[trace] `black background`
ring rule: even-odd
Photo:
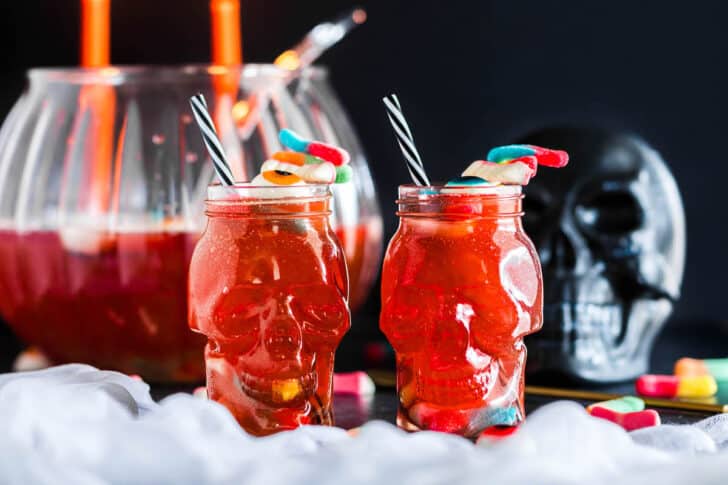
[[[369,13],[369,21],[321,60],[331,68],[333,82],[356,125],[370,159],[385,214],[387,240],[395,228],[393,201],[397,184],[409,180],[379,100],[390,91],[398,92],[432,179],[449,179],[471,160],[483,157],[489,147],[508,142],[544,125],[563,122],[590,123],[639,133],[663,154],[678,179],[688,219],[688,258],[682,298],[676,314],[680,321],[722,320],[725,302],[728,237],[726,225],[724,177],[728,174],[724,130],[728,93],[726,21],[728,2],[695,0],[689,2],[617,0],[493,0],[463,1],[361,0]],[[113,7],[113,61],[117,64],[206,62],[209,58],[208,0],[115,0]],[[31,66],[74,65],[77,61],[79,0],[24,0],[1,2],[0,21],[3,73],[0,77],[0,113],[6,113],[23,88],[23,70]],[[333,16],[354,2],[327,0],[243,0],[243,35],[246,62],[266,62],[291,45],[317,22]]]

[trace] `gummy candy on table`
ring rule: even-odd
[[[704,359],[680,358],[675,365],[674,374],[681,377],[712,375],[716,380],[723,381],[728,381],[728,358],[716,359]]]
[[[661,425],[660,417],[657,411],[650,409],[638,411],[622,413],[605,407],[598,406],[594,406],[589,410],[589,414],[595,417],[610,421],[622,427],[627,431],[631,431],[647,427]]]
[[[601,407],[622,413],[643,411],[645,408],[645,404],[643,400],[637,397],[631,396],[626,396],[619,398],[595,403],[587,406],[587,411],[589,411],[595,407]]]
[[[643,375],[638,378],[636,382],[636,390],[639,395],[649,397],[672,398],[678,397],[685,398],[695,398],[710,397],[716,394],[717,390],[717,382],[711,375],[685,377],[665,375]]]

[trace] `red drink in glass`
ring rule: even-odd
[[[329,222],[330,188],[324,185],[304,185],[291,187],[211,186],[207,203],[208,225],[193,255],[190,270],[189,300],[190,304],[189,323],[192,329],[207,335],[206,359],[208,396],[228,408],[245,430],[256,435],[264,435],[306,424],[333,424],[332,398],[334,351],[350,325],[347,297],[347,273],[344,255]]]
[[[390,243],[383,266],[381,328],[393,346],[397,356],[397,383],[399,398],[398,425],[409,430],[438,430],[474,437],[487,427],[494,425],[515,425],[524,418],[523,393],[526,352],[523,337],[539,329],[542,323],[542,277],[536,250],[521,226],[521,186],[505,186],[477,188],[402,186],[400,190],[399,210],[400,226]]]
[[[204,362],[201,356],[204,340],[190,332],[186,324],[186,286],[188,265],[198,234],[182,232],[135,232],[95,235],[89,231],[76,234],[68,230],[17,232],[13,230],[0,230],[0,314],[25,342],[38,346],[55,362],[82,362],[131,374],[140,374],[151,381],[199,381],[204,375]]]

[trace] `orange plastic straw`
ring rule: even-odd
[[[240,0],[211,0],[210,4],[211,20],[212,50],[212,62],[216,65],[238,65],[242,63],[242,48],[240,18]]]
[[[210,0],[211,30],[212,63],[216,66],[238,66],[242,64],[242,41],[240,20],[241,8],[239,0]],[[227,139],[237,141],[237,136],[232,130],[233,125],[232,113],[237,96],[239,84],[239,75],[235,69],[223,74],[216,76],[212,83],[215,93],[215,106],[213,117],[224,145],[230,149],[227,154],[235,180],[244,180],[245,176],[242,160],[242,154],[234,149],[236,143],[226,143]]]
[[[85,142],[85,159],[87,160],[90,177],[89,191],[86,201],[87,205],[86,209],[94,213],[103,213],[108,210],[111,185],[114,143],[113,132],[116,101],[113,87],[104,85],[89,85],[82,88],[79,98],[79,113],[90,112],[91,123],[87,130]],[[110,65],[110,8],[111,0],[81,0],[81,46],[80,61],[82,67],[93,68],[104,67]]]
[[[80,63],[82,67],[101,67],[109,65],[110,61],[110,0],[82,0],[81,13],[81,44]]]

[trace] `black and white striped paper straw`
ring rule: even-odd
[[[383,98],[388,117],[396,135],[397,141],[404,156],[408,169],[413,180],[418,186],[430,185],[430,182],[425,171],[421,158],[415,146],[411,131],[402,113],[401,105],[396,95],[391,94]]]
[[[200,129],[207,150],[212,160],[215,171],[223,185],[234,185],[234,179],[212,119],[207,109],[207,104],[203,94],[198,94],[190,97],[190,102],[195,119]]]

